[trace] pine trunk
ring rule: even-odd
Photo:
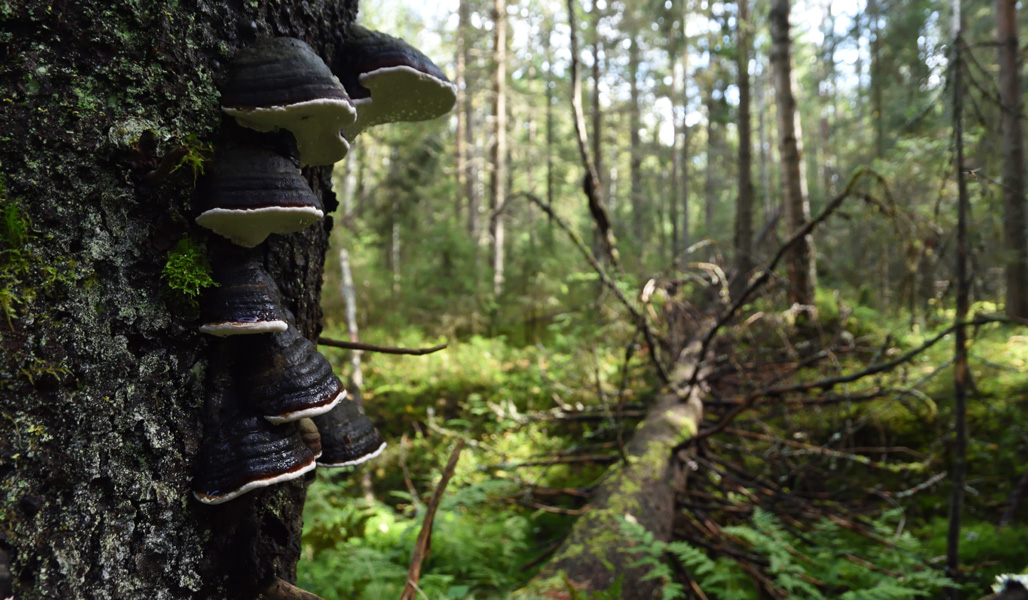
[[[345,37],[357,11],[357,2],[294,2],[285,0],[163,3],[144,12],[137,3],[81,0],[74,2],[25,1],[5,4],[0,21],[3,49],[0,163],[4,213],[30,225],[17,248],[5,232],[0,260],[1,294],[14,299],[0,323],[0,395],[4,400],[0,453],[0,546],[9,559],[11,595],[18,598],[247,598],[279,579],[294,580],[299,553],[305,485],[301,479],[254,491],[221,506],[204,506],[191,497],[191,481],[203,431],[211,341],[197,331],[195,310],[170,289],[162,275],[169,251],[186,235],[202,243],[212,236],[193,223],[194,178],[186,167],[159,181],[142,180],[179,146],[217,145],[221,139],[219,95],[214,85],[234,51],[264,36],[285,35],[303,38],[332,66],[333,48]],[[274,237],[261,246],[266,268],[281,287],[300,332],[313,340],[320,329],[320,288],[330,217],[300,233]],[[327,168],[310,168],[303,172],[328,213],[336,207]],[[15,250],[30,268],[12,273],[9,258]]]

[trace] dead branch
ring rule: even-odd
[[[577,27],[574,0],[567,0],[567,6],[569,15],[571,56],[571,78],[572,84],[571,99],[573,118],[581,161],[586,174],[583,185],[584,191],[587,197],[589,209],[602,243],[606,257],[614,267],[618,268],[618,254],[609,216],[602,200],[603,193],[600,179],[594,163],[589,155],[584,113],[581,100],[581,82],[579,74]]]
[[[878,180],[882,180],[881,176],[861,166],[854,172],[842,193],[830,201],[819,215],[810,221],[781,246],[766,268],[755,278],[751,282],[709,329],[704,336],[701,343],[700,355],[705,356],[717,332],[732,319],[750,297],[771,278],[774,270],[790,248],[798,243],[835,212],[847,198],[853,195],[857,183],[866,176],[871,176]],[[686,387],[691,388],[696,382],[695,372]],[[865,200],[871,201],[870,196],[864,196]]]
[[[416,542],[407,578],[407,582],[399,600],[413,600],[415,596],[417,583],[420,577],[421,566],[430,551],[432,526],[435,514],[444,491],[453,474],[464,444],[462,438],[458,440],[443,471],[441,480],[427,506],[426,514]]]
[[[334,347],[345,349],[397,355],[426,355],[440,351],[448,347],[448,344],[442,344],[426,348],[420,348],[414,349],[383,346],[351,341],[336,340],[324,337],[318,337],[318,345]]]
[[[489,468],[498,469],[512,469],[524,467],[545,466],[549,466],[561,464],[612,464],[619,461],[619,457],[614,455],[584,455],[580,456],[560,456],[545,460],[532,461],[528,461],[517,463],[500,463]]]
[[[858,372],[811,382],[803,382],[789,385],[775,386],[747,394],[740,405],[731,411],[716,424],[700,432],[685,442],[686,445],[697,443],[722,431],[741,414],[754,406],[761,397],[778,396],[793,392],[808,391],[812,389],[828,390],[835,386],[856,381],[865,377],[890,371],[907,362],[936,344],[949,334],[961,327],[969,325],[979,325],[990,322],[997,322],[996,318],[982,318],[976,317],[970,321],[953,324],[920,346],[905,353],[894,360],[876,364]]]

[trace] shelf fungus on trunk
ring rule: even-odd
[[[316,464],[323,467],[344,467],[357,465],[376,457],[386,448],[386,443],[374,425],[366,415],[359,400],[355,398],[350,398],[342,402],[331,411],[313,419],[320,433],[322,453]]]
[[[320,354],[314,344],[302,336],[296,328],[290,326],[284,331],[265,336],[258,345],[245,340],[238,340],[237,354],[240,358],[237,364],[236,378],[250,407],[274,425],[325,414],[346,398],[346,392],[341,381],[334,373],[328,360]]]
[[[342,127],[346,137],[351,140],[368,127],[384,123],[428,120],[444,115],[454,108],[456,100],[456,87],[428,57],[404,41],[386,34],[355,25],[350,28],[351,39],[340,46],[337,55],[337,73],[350,96],[357,111],[356,122]]]
[[[345,157],[350,146],[339,130],[354,123],[356,111],[344,87],[318,55],[303,41],[293,38],[264,38],[238,52],[233,59],[222,88],[221,109],[243,126],[260,131],[289,130],[296,139],[301,164],[315,166],[331,165]]]
[[[206,431],[198,469],[193,482],[193,494],[200,501],[207,504],[221,504],[255,489],[299,478],[316,467],[316,458],[302,438],[300,430],[295,424],[273,425],[261,416],[240,406],[239,398],[227,393],[222,399],[223,409],[218,422]]]
[[[324,216],[322,204],[302,176],[298,167],[290,159],[269,147],[258,144],[229,143],[218,149],[211,171],[203,180],[199,193],[202,211],[196,219],[197,223],[243,247],[256,247],[271,234],[286,234],[301,231]]]
[[[223,247],[213,252],[211,260],[214,278],[218,285],[205,290],[200,303],[202,324],[198,330],[211,335],[224,336],[271,333],[285,331],[288,327],[287,316],[282,307],[281,295],[273,279],[266,273],[253,252],[238,250],[224,242]]]

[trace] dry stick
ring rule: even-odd
[[[571,56],[571,76],[572,84],[571,99],[573,118],[581,161],[587,173],[584,188],[588,201],[589,209],[602,240],[605,252],[613,267],[618,269],[618,259],[616,245],[611,228],[610,219],[602,201],[601,183],[595,165],[589,156],[585,127],[584,113],[581,101],[581,81],[579,75],[577,28],[574,6],[574,0],[566,0],[569,16]]]
[[[670,380],[665,366],[658,360],[656,335],[645,316],[636,308],[606,272],[592,253],[577,234],[571,228],[549,205],[533,195],[525,193],[525,197],[542,210],[565,232],[600,277],[601,281],[628,310],[638,330],[642,331],[652,361],[662,382],[666,384]]]
[[[403,348],[383,346],[358,342],[337,340],[324,337],[318,337],[318,345],[334,347],[343,349],[356,350],[386,354],[407,355],[425,355],[437,352],[448,347],[448,344],[442,344],[435,346],[424,348]]]
[[[420,577],[421,566],[430,551],[432,523],[444,490],[453,475],[461,451],[464,445],[464,439],[458,439],[455,447],[451,454],[442,474],[441,480],[429,502],[423,524],[416,542],[405,587],[399,600],[413,600],[417,589],[417,583]]]
[[[865,456],[852,452],[848,453],[826,447],[789,440],[749,431],[736,429],[725,429],[726,433],[741,437],[774,444],[778,444],[812,453],[846,460],[874,468],[886,470],[895,472],[906,469],[914,470],[922,468],[925,464],[919,463],[891,464],[872,460]]]

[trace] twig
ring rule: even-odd
[[[382,346],[358,342],[338,340],[322,337],[318,337],[318,344],[320,345],[352,350],[356,350],[386,354],[405,355],[426,355],[440,351],[448,347],[448,344],[442,344],[435,346],[424,348],[415,348],[417,349]]]
[[[416,542],[409,570],[406,584],[399,600],[413,600],[417,591],[417,583],[420,577],[421,566],[430,551],[432,523],[444,490],[452,476],[465,442],[459,438],[445,467],[439,484],[436,488],[429,502],[424,520]]]

